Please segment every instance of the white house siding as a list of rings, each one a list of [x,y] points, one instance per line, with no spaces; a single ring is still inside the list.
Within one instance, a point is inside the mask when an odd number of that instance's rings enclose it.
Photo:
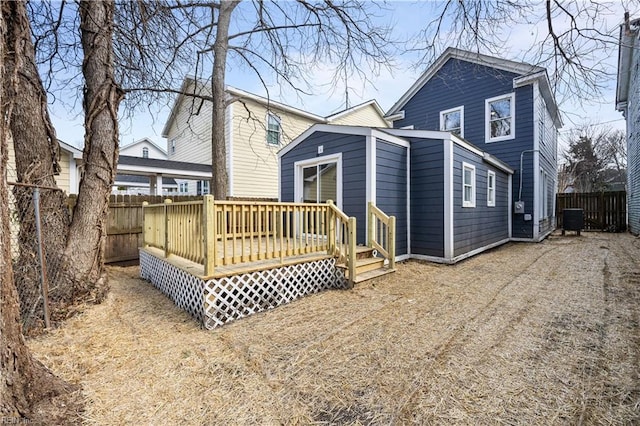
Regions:
[[[278,198],[278,165],[277,152],[317,121],[275,108],[268,109],[265,105],[249,100],[232,103],[233,114],[231,138],[233,147],[231,168],[233,185],[232,196],[239,197]],[[266,136],[267,114],[269,110],[281,119],[281,142],[279,146],[267,145]],[[247,110],[251,111],[251,117]]]
[[[376,127],[391,127],[389,122],[385,120],[372,104],[370,104],[363,107],[339,116],[334,120],[330,120],[330,124]]]
[[[144,139],[121,147],[120,148],[119,154],[122,155],[138,157],[143,157],[143,149],[146,148],[148,149],[148,158],[155,159],[160,159],[167,160],[167,154],[159,149],[152,143]]]
[[[212,106],[211,102],[201,102],[200,100],[182,97],[180,103],[176,108],[177,113],[167,134],[167,154],[169,160],[189,162],[203,164],[211,164],[211,128]],[[175,152],[172,152],[171,143],[175,139]]]
[[[630,67],[631,72],[630,77],[627,101],[626,122],[627,126],[628,184],[628,223],[630,232],[636,235],[640,234],[640,70],[640,39],[637,32],[633,38],[634,42],[633,55]]]

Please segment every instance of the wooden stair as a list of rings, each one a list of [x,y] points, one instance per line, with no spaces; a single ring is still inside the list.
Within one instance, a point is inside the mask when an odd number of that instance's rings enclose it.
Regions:
[[[356,270],[354,284],[369,280],[380,276],[395,272],[395,270],[384,266],[385,259],[381,257],[374,257],[373,254],[374,249],[366,246],[358,246],[356,249]],[[349,272],[346,264],[342,263],[337,265],[337,267],[344,269],[345,275],[349,279]]]

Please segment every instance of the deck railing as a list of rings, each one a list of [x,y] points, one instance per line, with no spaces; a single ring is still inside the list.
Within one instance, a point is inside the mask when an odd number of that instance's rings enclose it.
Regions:
[[[368,206],[368,238],[370,246],[378,251],[384,258],[388,260],[388,265],[389,269],[395,269],[395,263],[396,219],[394,216],[389,216],[369,201]]]
[[[163,204],[143,204],[144,228],[144,245],[162,249],[166,258],[173,254],[203,265],[205,275],[212,276],[217,267],[278,258],[282,264],[285,257],[324,252],[340,257],[350,267],[355,261],[355,218],[349,218],[331,203],[320,204],[228,201],[219,201],[208,195],[201,201],[172,203],[168,200]]]

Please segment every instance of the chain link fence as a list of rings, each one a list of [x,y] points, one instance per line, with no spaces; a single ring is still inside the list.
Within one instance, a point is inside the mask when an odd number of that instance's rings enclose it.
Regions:
[[[8,186],[12,260],[15,282],[20,300],[22,321],[25,332],[40,329],[44,326],[49,327],[51,305],[59,298],[58,278],[62,268],[62,250],[66,241],[53,230],[58,228],[58,233],[67,231],[58,227],[61,223],[68,224],[70,219],[70,211],[60,208],[61,201],[66,199],[65,193],[59,188],[37,186],[17,183],[15,171],[8,167]]]

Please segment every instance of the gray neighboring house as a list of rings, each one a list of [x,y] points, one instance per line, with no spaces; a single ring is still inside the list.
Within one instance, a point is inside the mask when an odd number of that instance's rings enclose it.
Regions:
[[[627,146],[627,194],[628,230],[635,235],[640,235],[640,69],[640,19],[629,20],[629,15],[625,13],[625,22],[621,24],[616,95],[616,109],[622,112],[626,120]]]

